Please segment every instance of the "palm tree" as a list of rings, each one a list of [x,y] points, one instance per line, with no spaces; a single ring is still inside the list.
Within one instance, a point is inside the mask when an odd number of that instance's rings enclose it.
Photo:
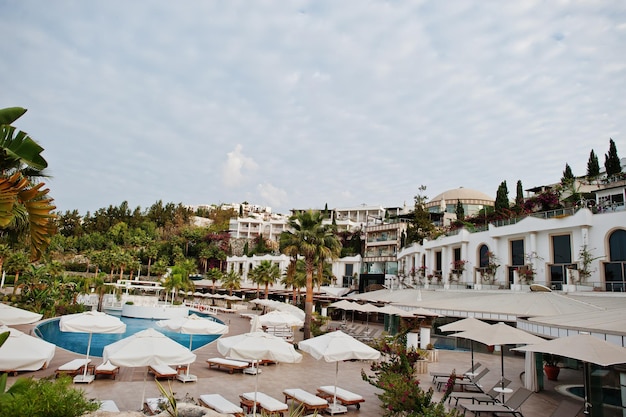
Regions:
[[[215,285],[216,281],[221,280],[223,277],[223,272],[217,268],[212,268],[207,272],[207,276],[212,282],[212,294],[215,294]]]
[[[269,287],[278,281],[280,277],[280,270],[277,264],[269,260],[262,260],[260,264],[253,268],[253,280],[257,285],[261,284],[265,286],[264,295],[267,300],[269,292]]]
[[[223,275],[222,282],[222,287],[228,289],[230,295],[232,295],[233,290],[239,290],[241,287],[241,276],[234,269]]]
[[[38,179],[45,176],[44,171],[47,166],[47,162],[41,155],[43,148],[25,133],[10,125],[25,113],[26,109],[14,107],[10,108],[0,109],[0,237],[9,237],[14,241],[23,236],[28,237],[30,245],[31,259],[35,260],[39,259],[49,244],[52,236],[57,231],[53,221],[56,216],[52,212],[57,208],[52,204],[53,199],[48,196],[49,189],[43,188],[45,184]]]
[[[313,276],[317,261],[323,262],[324,260],[337,258],[341,252],[341,243],[330,227],[322,225],[323,215],[318,212],[307,211],[298,213],[289,219],[288,224],[290,231],[283,232],[281,239],[283,253],[290,254],[296,252],[304,258],[306,269],[306,285],[304,335],[304,339],[311,338],[311,322],[313,310]]]
[[[302,259],[299,259],[295,262],[290,262],[280,282],[287,288],[292,288],[292,301],[293,305],[297,305],[301,288],[304,288],[306,284],[306,276],[304,262]]]

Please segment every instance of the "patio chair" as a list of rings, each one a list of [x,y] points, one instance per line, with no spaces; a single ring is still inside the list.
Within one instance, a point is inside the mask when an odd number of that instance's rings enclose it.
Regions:
[[[531,396],[532,392],[526,388],[520,387],[506,400],[504,404],[462,404],[463,414],[464,416],[466,411],[470,411],[477,416],[486,413],[502,415],[500,414],[508,414],[515,416],[524,417],[520,409],[523,403]]]
[[[290,389],[286,389],[282,392],[285,396],[285,402],[288,403],[289,398],[294,402],[296,402],[304,409],[305,413],[314,412],[319,411],[321,414],[321,411],[329,406],[328,401],[325,399],[301,389],[297,388]]]
[[[457,378],[466,379],[470,378],[468,374],[470,374],[475,372],[483,365],[479,362],[475,362],[473,366],[471,367],[461,375],[457,375]],[[447,372],[437,371],[434,371],[429,373],[432,377],[432,382],[435,383],[435,378],[438,377],[449,377],[450,374],[451,376],[452,371]]]
[[[338,402],[345,406],[351,405],[355,405],[357,409],[360,409],[360,404],[366,400],[360,395],[341,388],[336,386],[336,397]],[[317,395],[326,399],[330,403],[334,400],[335,392],[335,386],[322,386],[317,389],[318,392]]]
[[[485,392],[469,392],[465,391],[461,392],[453,392],[449,395],[448,400],[449,404],[453,400],[455,400],[455,406],[458,406],[458,401],[465,399],[472,400],[472,403],[492,403],[499,402],[498,398],[500,394],[496,389],[502,387],[502,386],[506,387],[512,382],[505,378],[503,385],[500,381],[493,386],[489,391]]]
[[[102,375],[111,376],[114,380],[119,372],[119,366],[114,365],[109,362],[111,361],[107,361],[97,366],[94,371],[94,376],[97,377],[98,375]]]
[[[177,370],[167,365],[149,365],[149,372],[155,375],[155,379],[165,378],[170,379],[176,378],[178,374]]]
[[[76,376],[83,372],[84,372],[84,366],[88,366],[92,359],[86,359],[75,359],[64,364],[58,367],[55,371],[55,378],[56,378],[62,375]]]
[[[486,375],[489,371],[490,368],[484,367],[478,374],[472,377],[465,378],[459,379],[455,381],[455,386],[460,386],[464,391],[467,387],[471,390],[473,388],[477,388],[479,392],[483,392],[479,384],[480,379]],[[446,384],[449,378],[449,375],[445,377],[436,377],[435,382],[436,388],[440,391],[442,387]]]
[[[262,392],[256,392],[257,414],[265,413],[265,415],[283,415],[283,413],[288,412],[289,408],[287,404],[282,402]],[[240,395],[241,403],[241,408],[247,408],[249,412],[254,406],[255,392],[247,392]]]
[[[572,402],[567,400],[564,400],[559,403],[557,407],[552,413],[549,417],[574,417],[578,416],[583,409],[584,404]]]
[[[235,404],[229,401],[219,394],[204,394],[199,396],[199,403],[203,406],[211,409],[219,413],[224,414],[231,414],[237,417],[241,417],[245,416],[243,409]]]

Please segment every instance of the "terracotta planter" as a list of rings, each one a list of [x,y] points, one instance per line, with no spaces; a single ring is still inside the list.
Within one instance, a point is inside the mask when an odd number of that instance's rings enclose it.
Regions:
[[[561,369],[557,366],[551,365],[545,365],[544,367],[544,371],[547,377],[547,379],[553,381],[557,381],[560,370]]]

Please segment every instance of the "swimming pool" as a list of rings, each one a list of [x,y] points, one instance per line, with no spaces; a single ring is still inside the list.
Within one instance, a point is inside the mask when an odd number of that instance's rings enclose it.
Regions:
[[[602,403],[606,405],[616,406],[622,408],[622,403],[621,392],[619,388],[609,387],[602,387]],[[572,397],[580,399],[584,399],[585,394],[583,385],[558,385],[555,389],[559,392],[563,394],[568,395]]]
[[[190,335],[166,331],[156,324],[158,320],[140,319],[124,317],[119,318],[127,325],[126,332],[121,334],[93,334],[90,351],[90,356],[101,357],[104,347],[119,340],[129,336],[147,328],[153,328],[169,337],[184,346],[189,348]],[[88,333],[82,333],[62,332],[59,328],[59,322],[60,318],[55,318],[36,326],[35,333],[43,339],[61,348],[80,354],[86,354],[88,341]],[[192,350],[202,347],[216,340],[220,335],[193,335],[192,344]],[[202,316],[222,324],[225,324],[212,316]]]

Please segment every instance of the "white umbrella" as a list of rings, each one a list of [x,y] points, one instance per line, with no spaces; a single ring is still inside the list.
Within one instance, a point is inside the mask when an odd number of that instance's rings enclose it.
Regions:
[[[414,317],[413,313],[410,311],[404,310],[390,304],[389,304],[379,308],[378,312],[390,315],[396,315],[402,317]]]
[[[151,365],[157,365],[188,364],[196,361],[196,356],[190,350],[156,330],[151,328],[144,330],[106,346],[103,350],[103,361],[109,361],[113,364],[118,366],[133,367],[147,367]],[[143,406],[147,373],[147,368],[144,377],[144,387],[141,402],[141,406]]]
[[[379,311],[379,308],[371,304],[367,303],[363,304],[356,304],[355,309],[355,311],[365,312],[366,314],[366,328],[370,327],[369,326],[369,314],[373,312],[376,313]]]
[[[35,371],[40,369],[49,364],[55,354],[56,346],[43,340],[26,334],[16,329],[5,326],[0,326],[0,334],[9,331],[10,335],[0,349],[0,372],[5,371]]]
[[[161,320],[156,322],[157,325],[162,328],[183,334],[190,334],[189,349],[191,352],[192,348],[192,340],[194,334],[215,335],[219,335],[228,333],[229,329],[226,325],[193,314],[186,317],[182,317],[165,320]],[[190,364],[188,364],[185,381],[196,381],[198,377],[189,374]]]
[[[487,323],[477,319],[473,317],[468,317],[439,327],[440,330],[445,332],[452,331],[463,332],[461,331],[485,330],[491,326]],[[471,354],[471,361],[472,369],[474,369],[474,357],[473,340],[470,340]]]
[[[489,345],[526,344],[531,344],[543,342],[543,339],[524,331],[508,325],[502,322],[491,325],[485,329],[476,329],[453,334],[451,336],[464,338],[477,341],[484,344]],[[504,349],[501,347],[501,377],[502,389],[504,392]]]
[[[339,361],[352,360],[376,360],[380,358],[380,352],[354,338],[347,334],[340,331],[334,331],[309,339],[303,341],[298,343],[299,349],[310,354],[317,360],[323,359],[327,362],[336,362],[335,383],[335,390],[333,403],[331,407],[331,414],[348,411],[344,407],[337,404],[336,390],[338,375],[338,367]]]
[[[95,375],[87,375],[87,363],[89,356],[92,338],[93,333],[102,333],[113,334],[124,333],[126,330],[126,324],[121,321],[118,317],[95,311],[88,311],[86,312],[62,316],[59,321],[59,327],[61,331],[66,332],[88,333],[89,337],[86,355],[86,363],[84,367],[83,375],[78,375],[74,377],[74,382],[90,382],[94,380]]]
[[[626,363],[626,348],[610,343],[587,334],[579,334],[571,336],[565,337],[542,342],[513,349],[519,351],[547,353],[572,358],[584,362],[583,370],[584,375],[585,395],[585,415],[589,414],[589,397],[590,385],[588,380],[589,376],[588,364],[591,363],[603,366],[608,366],[617,364]]]
[[[30,311],[15,307],[2,303],[0,303],[0,324],[11,325],[15,325],[28,324],[36,322],[42,319],[42,314],[34,313]]]
[[[261,326],[284,326],[291,327],[302,326],[304,323],[302,319],[296,316],[289,312],[285,311],[274,310],[266,314],[258,316],[258,321]]]
[[[277,362],[290,363],[299,363],[302,359],[302,355],[296,351],[293,345],[280,338],[264,332],[252,332],[219,339],[217,345],[217,349],[222,355],[236,359],[256,361],[255,392],[253,413],[256,417],[256,404],[258,388],[258,365],[261,360],[269,360]]]

